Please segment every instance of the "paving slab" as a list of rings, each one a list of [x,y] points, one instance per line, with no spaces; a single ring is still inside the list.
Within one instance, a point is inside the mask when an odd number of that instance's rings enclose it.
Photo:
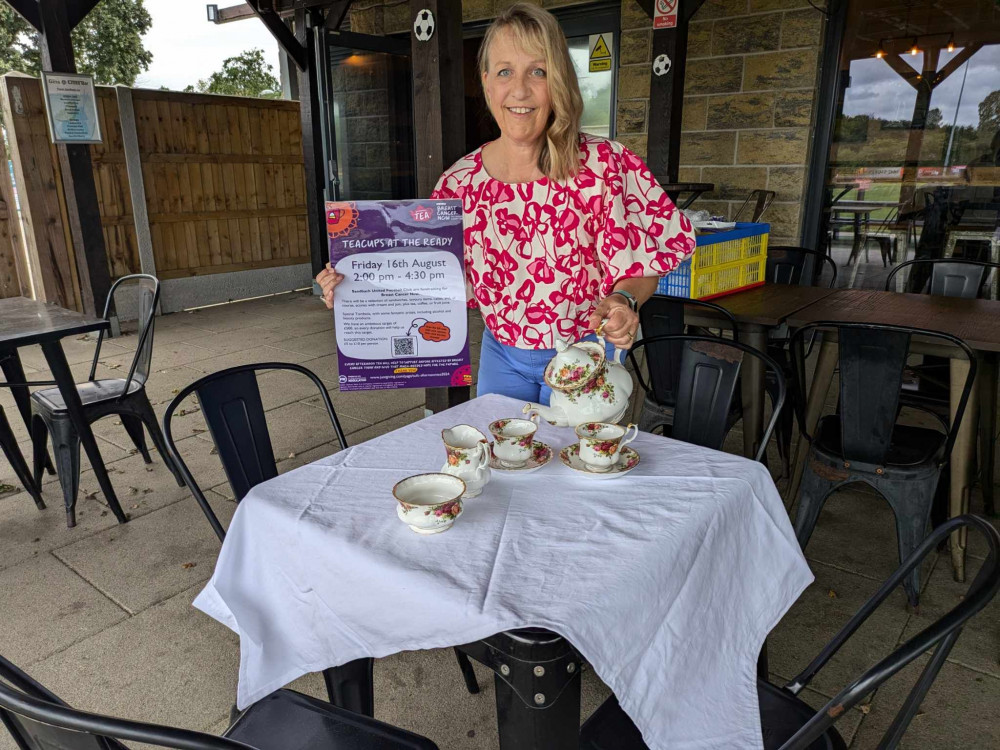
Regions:
[[[191,497],[177,502],[121,525],[96,534],[53,552],[59,559],[102,593],[131,614],[136,614],[154,604],[165,600],[211,577],[221,544],[195,500]],[[235,503],[207,489],[205,495],[222,524],[227,527],[235,508]]]
[[[802,595],[768,637],[769,668],[787,682],[804,669],[878,588],[879,583],[858,575],[817,563],[811,563],[816,580]],[[905,597],[900,590],[891,595],[887,600],[854,635],[831,662],[815,676],[809,687],[824,696],[831,697],[887,654],[894,648],[909,618],[905,605]]]
[[[300,403],[291,403],[266,412],[266,417],[275,458],[286,457],[291,453],[299,453],[337,439],[328,415],[325,411]],[[365,422],[345,415],[337,415],[345,434],[356,432],[368,426]]]
[[[91,363],[95,353],[97,338],[96,334],[85,334],[78,336],[72,336],[61,339],[62,348],[69,364]],[[42,371],[48,372],[48,365],[40,346],[36,345],[19,347],[18,352],[23,366]],[[121,345],[115,340],[105,338],[101,350],[102,355],[111,357],[125,354],[135,349],[130,350]]]
[[[228,332],[259,325],[270,320],[279,322],[282,318],[272,317],[263,307],[241,304],[233,304],[211,308],[201,308],[183,313],[189,318],[188,324],[214,332]]]
[[[154,335],[154,352],[151,359],[152,367],[163,369],[185,365],[198,360],[217,356],[222,352],[216,347],[208,347],[184,341],[169,342],[159,342]],[[134,348],[137,342],[136,337],[130,337],[136,340],[132,347],[124,354],[113,355],[113,353],[103,351],[99,363],[108,367],[117,368],[126,373],[131,365],[135,352]],[[217,334],[204,334],[208,336],[217,336]]]
[[[946,662],[899,745],[899,750],[994,750],[1000,746],[1000,723],[997,719],[996,709],[1000,704],[1000,680],[952,663]],[[854,742],[851,750],[869,750],[875,748],[894,717],[900,705],[915,683],[926,662],[926,657],[921,657],[880,688],[875,695],[869,713],[862,722]]]
[[[295,322],[290,322],[286,325],[269,328],[257,326],[252,326],[231,331],[227,331],[223,336],[218,333],[207,333],[203,337],[187,339],[183,344],[203,348],[210,352],[209,356],[214,356],[250,350],[262,345],[278,347],[289,338],[300,335],[293,328]],[[187,364],[185,361],[177,364]]]
[[[966,624],[949,657],[950,660],[1000,679],[1000,598],[995,600]],[[981,564],[979,560],[970,557],[967,564],[967,582],[955,583],[949,559],[943,559],[935,568],[925,589],[922,593],[919,611],[911,617],[903,633],[903,639],[911,638],[959,604],[967,592]]]
[[[127,614],[101,594],[82,578],[50,554],[44,553],[35,558],[0,572],[0,609],[3,613],[4,626],[0,631],[0,654],[23,668],[49,656],[124,619]]]
[[[338,416],[350,416],[369,425],[375,424],[415,408],[424,406],[425,401],[425,389],[406,389],[378,391],[377,395],[369,391],[338,392],[335,387],[330,390],[330,396]],[[305,400],[305,403],[318,408],[326,409],[320,396],[316,395]]]
[[[231,631],[193,608],[190,604],[201,588],[199,584],[183,592],[76,644],[54,657],[34,665],[30,673],[71,705],[84,709],[138,720],[203,730],[226,714],[234,701],[238,670],[238,639]]]
[[[193,362],[187,366],[205,373],[213,373],[228,368],[240,365],[264,362],[282,362],[303,363],[310,358],[306,355],[301,354],[268,346],[257,346],[247,349]]]
[[[395,430],[424,418],[424,407],[422,406],[397,415],[374,425],[368,426],[347,434],[348,444],[353,446]]]
[[[327,321],[328,328],[293,338],[289,337],[298,333],[297,326],[287,331],[283,341],[271,344],[278,348],[303,354],[313,357],[320,357],[337,353],[337,344],[332,321]]]

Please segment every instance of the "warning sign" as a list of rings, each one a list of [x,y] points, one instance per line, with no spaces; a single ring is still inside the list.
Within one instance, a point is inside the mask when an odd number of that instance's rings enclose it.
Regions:
[[[655,0],[654,7],[653,27],[656,29],[673,28],[677,27],[677,20],[679,0]]]
[[[600,34],[590,35],[589,42],[589,73],[597,72],[610,71],[612,68],[612,53],[611,44],[613,39],[610,33]]]

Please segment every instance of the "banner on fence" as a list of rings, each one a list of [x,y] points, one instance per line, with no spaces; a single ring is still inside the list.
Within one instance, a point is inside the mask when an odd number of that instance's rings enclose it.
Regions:
[[[407,388],[423,388],[471,385],[463,249],[462,208],[459,200],[327,202],[326,217],[331,263],[346,279],[337,287],[334,310],[338,349],[339,381],[341,391]]]

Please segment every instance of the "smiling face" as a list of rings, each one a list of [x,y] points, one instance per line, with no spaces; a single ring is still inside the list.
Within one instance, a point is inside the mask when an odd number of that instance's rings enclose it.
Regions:
[[[487,54],[487,68],[482,74],[483,85],[489,107],[503,135],[516,143],[537,143],[543,139],[552,111],[547,78],[548,72],[544,52],[523,50],[509,30],[503,30],[493,39]]]

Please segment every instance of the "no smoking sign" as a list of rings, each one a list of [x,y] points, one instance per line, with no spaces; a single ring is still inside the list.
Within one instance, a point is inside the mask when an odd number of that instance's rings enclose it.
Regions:
[[[674,28],[677,26],[677,20],[679,0],[655,0],[654,7],[653,27],[657,29]]]

